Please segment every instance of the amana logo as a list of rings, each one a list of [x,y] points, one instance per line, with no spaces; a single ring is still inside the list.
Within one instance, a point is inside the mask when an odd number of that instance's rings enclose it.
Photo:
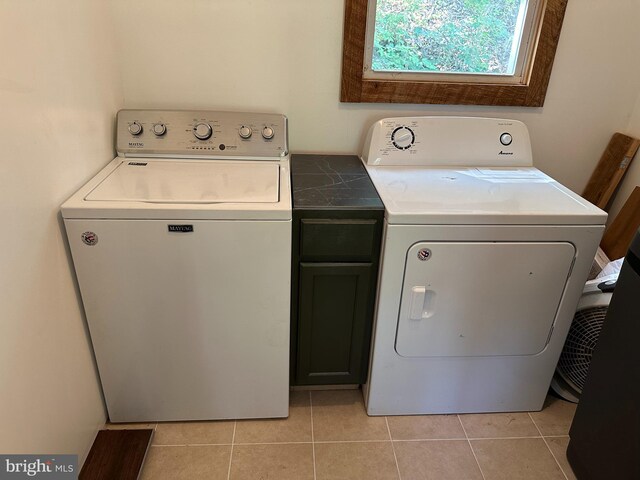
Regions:
[[[513,152],[509,152],[501,151],[500,150],[499,155],[514,155],[514,153]]]

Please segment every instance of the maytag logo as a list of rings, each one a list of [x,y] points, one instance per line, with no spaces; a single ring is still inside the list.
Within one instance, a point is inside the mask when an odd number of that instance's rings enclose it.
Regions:
[[[46,478],[52,480],[66,480],[77,479],[77,469],[78,459],[77,455],[57,455],[53,456],[33,455],[0,455],[0,480],[7,479],[15,479]]]
[[[513,152],[507,152],[501,151],[500,150],[499,155],[513,155]]]
[[[168,227],[168,231],[170,232],[189,233],[194,231],[194,229],[193,225],[173,225],[169,224]]]
[[[142,142],[128,142],[128,146],[132,148],[140,148],[144,147],[144,143]]]

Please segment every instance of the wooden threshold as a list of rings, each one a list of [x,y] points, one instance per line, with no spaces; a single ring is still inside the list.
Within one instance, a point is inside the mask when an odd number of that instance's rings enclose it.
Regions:
[[[138,429],[134,430],[103,430],[99,431],[81,471],[79,480],[134,480],[138,479],[153,433],[153,429]]]

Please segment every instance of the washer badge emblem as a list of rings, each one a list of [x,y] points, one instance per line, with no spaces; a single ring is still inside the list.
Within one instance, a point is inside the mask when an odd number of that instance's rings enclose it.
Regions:
[[[94,232],[88,231],[81,234],[81,238],[83,242],[87,245],[92,246],[96,245],[98,242],[98,236]]]
[[[419,250],[417,255],[418,259],[422,261],[426,261],[430,259],[432,254],[431,250],[426,248]]]

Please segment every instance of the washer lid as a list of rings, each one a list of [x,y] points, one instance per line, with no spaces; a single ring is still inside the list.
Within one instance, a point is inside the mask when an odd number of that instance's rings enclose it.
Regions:
[[[276,203],[279,199],[279,165],[255,162],[168,160],[129,159],[124,161],[84,198],[88,201],[133,201],[153,203],[186,204],[238,203]]]
[[[604,224],[607,214],[535,168],[489,168],[379,167],[367,165],[367,170],[385,205],[387,221],[391,224],[496,224]]]

